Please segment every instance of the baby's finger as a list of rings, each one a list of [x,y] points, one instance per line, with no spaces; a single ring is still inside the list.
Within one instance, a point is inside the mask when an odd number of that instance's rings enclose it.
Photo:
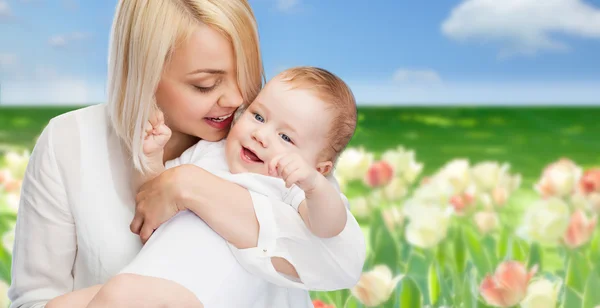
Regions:
[[[158,127],[157,132],[159,135],[170,136],[171,136],[172,133],[169,127],[163,124]]]
[[[275,156],[269,163],[268,168],[268,174],[272,176],[276,176],[277,174],[277,166],[279,162],[279,160],[285,155],[283,154]]]
[[[295,172],[300,169],[298,165],[293,163],[291,163],[286,166],[286,168],[285,166],[281,172],[281,177],[285,180],[287,181],[288,176],[289,177]]]
[[[146,139],[150,136],[151,136],[153,132],[153,128],[151,124],[149,122],[144,125],[144,129],[145,135],[144,139]]]
[[[297,183],[298,181],[302,179],[302,173],[300,172],[295,172],[285,179],[287,189],[288,188]]]

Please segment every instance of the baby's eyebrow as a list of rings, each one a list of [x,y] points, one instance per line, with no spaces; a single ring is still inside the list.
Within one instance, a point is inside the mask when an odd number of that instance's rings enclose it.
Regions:
[[[188,75],[190,75],[202,73],[214,74],[218,75],[222,75],[226,74],[226,71],[217,69],[198,69],[189,73]]]

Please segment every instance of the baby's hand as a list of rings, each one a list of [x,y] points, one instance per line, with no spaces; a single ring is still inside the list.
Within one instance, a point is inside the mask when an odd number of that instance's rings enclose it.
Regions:
[[[144,128],[144,132],[143,149],[145,155],[150,156],[155,154],[162,153],[164,147],[170,138],[172,133],[170,129],[166,125],[164,121],[164,117],[163,113],[159,109],[155,113],[150,116],[149,120],[146,124]],[[162,160],[162,154],[161,157]]]
[[[310,166],[299,154],[293,153],[291,154],[283,154],[277,156],[271,160],[268,166],[269,175],[279,177],[285,181],[288,188],[295,184],[301,189],[306,192],[312,191],[316,187],[317,179],[320,174],[314,166]]]

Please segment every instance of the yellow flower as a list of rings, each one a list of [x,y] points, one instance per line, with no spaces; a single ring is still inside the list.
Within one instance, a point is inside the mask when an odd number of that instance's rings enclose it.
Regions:
[[[562,199],[556,198],[549,198],[551,199],[539,200],[527,209],[524,217],[523,224],[518,231],[519,235],[527,239],[537,241],[543,244],[550,245],[556,245],[565,233],[569,224],[570,215],[568,205]]]
[[[376,265],[373,270],[363,273],[357,285],[351,289],[351,293],[362,303],[366,306],[371,307],[377,306],[386,302],[390,297],[396,287],[397,283],[402,279],[403,275],[399,275],[395,277],[392,277],[392,271],[385,265]]]
[[[527,290],[527,294],[525,298],[521,303],[521,308],[539,308],[556,307],[557,300],[559,292],[561,287],[561,283],[557,282],[553,283],[548,280],[544,279],[540,279],[533,282],[528,286]]]

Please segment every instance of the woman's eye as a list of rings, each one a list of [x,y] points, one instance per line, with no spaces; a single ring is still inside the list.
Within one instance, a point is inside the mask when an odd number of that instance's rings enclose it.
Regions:
[[[203,93],[207,93],[212,91],[216,86],[217,85],[214,85],[210,87],[206,87],[196,86],[194,84],[194,88],[195,88],[199,91]]]
[[[254,117],[257,121],[262,122],[264,122],[264,118],[259,114],[258,113],[254,113]]]
[[[282,133],[281,135],[280,133],[281,138],[285,141],[291,143],[293,143],[290,137]]]

